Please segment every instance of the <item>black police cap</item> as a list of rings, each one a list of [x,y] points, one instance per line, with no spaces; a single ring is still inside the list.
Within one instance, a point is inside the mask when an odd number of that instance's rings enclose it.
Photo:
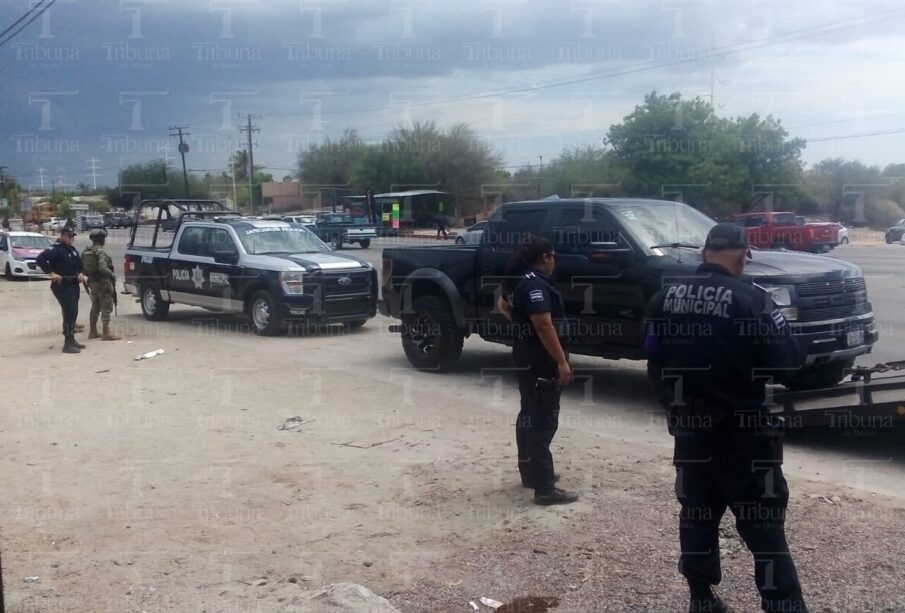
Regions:
[[[707,236],[705,244],[705,249],[715,250],[738,249],[746,249],[748,246],[746,231],[743,227],[734,224],[726,223],[721,223],[713,226]]]

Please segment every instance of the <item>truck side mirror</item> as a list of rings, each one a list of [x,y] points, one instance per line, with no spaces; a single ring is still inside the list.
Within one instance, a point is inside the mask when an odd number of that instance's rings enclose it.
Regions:
[[[223,251],[216,251],[213,257],[215,262],[221,264],[229,265],[233,265],[237,264],[239,258],[238,253],[234,251],[225,250]]]

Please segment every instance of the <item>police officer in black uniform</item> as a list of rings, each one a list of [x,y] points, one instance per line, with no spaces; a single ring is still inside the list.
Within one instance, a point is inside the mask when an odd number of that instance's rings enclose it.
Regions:
[[[76,324],[80,292],[79,285],[87,279],[82,273],[82,264],[80,256],[73,244],[75,236],[75,228],[67,224],[60,232],[59,240],[50,248],[41,253],[37,259],[37,264],[45,273],[50,275],[52,292],[61,306],[63,323],[64,342],[62,352],[67,353],[78,353],[86,347],[75,339]]]
[[[727,506],[735,516],[738,532],[754,556],[756,582],[764,612],[807,612],[797,573],[786,541],[784,524],[789,492],[781,468],[782,459],[781,426],[766,412],[766,383],[780,381],[798,367],[798,353],[788,325],[767,291],[739,278],[750,255],[743,227],[720,223],[711,229],[703,249],[704,262],[693,276],[670,279],[649,305],[645,347],[649,356],[649,370],[668,414],[670,432],[675,438],[676,493],[680,503],[680,572],[688,579],[691,595],[690,612],[718,612],[730,610],[711,589],[721,581],[718,527]]]
[[[557,488],[550,446],[557,429],[560,406],[560,388],[571,381],[572,373],[564,346],[569,338],[562,296],[551,282],[556,260],[552,243],[543,237],[529,236],[522,243],[510,266],[509,273],[514,286],[498,304],[503,313],[515,323],[516,333],[513,345],[513,361],[517,368],[521,402],[516,427],[519,467],[523,486],[535,489],[534,502],[541,505],[568,504],[578,500],[577,494]]]

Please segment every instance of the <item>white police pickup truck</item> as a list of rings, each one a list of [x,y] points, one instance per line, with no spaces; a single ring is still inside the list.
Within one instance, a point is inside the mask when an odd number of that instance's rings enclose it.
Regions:
[[[201,307],[212,311],[246,314],[255,332],[264,335],[280,335],[291,320],[303,320],[318,324],[343,324],[350,327],[360,327],[376,314],[378,288],[376,271],[372,265],[353,256],[335,252],[310,231],[300,225],[254,217],[244,217],[214,201],[165,200],[144,202],[135,214],[135,220],[123,264],[126,290],[138,296],[144,316],[153,322],[166,319],[171,304],[177,303]]]

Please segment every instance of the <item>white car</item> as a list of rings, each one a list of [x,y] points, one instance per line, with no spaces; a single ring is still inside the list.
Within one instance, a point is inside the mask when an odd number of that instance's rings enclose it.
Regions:
[[[46,274],[36,265],[36,260],[39,254],[52,246],[51,240],[40,233],[12,231],[0,233],[0,267],[9,281],[18,277],[48,278]]]
[[[316,217],[312,215],[296,215],[292,216],[284,216],[279,220],[289,223],[294,223],[308,226],[314,224],[316,220]]]
[[[839,224],[839,229],[837,237],[837,241],[839,245],[846,245],[850,243],[849,234],[849,228],[843,224]]]
[[[65,218],[53,217],[47,221],[42,224],[42,230],[47,231],[57,232],[63,228],[67,224],[68,220]]]
[[[481,221],[467,228],[455,238],[455,244],[476,244],[480,243],[481,237],[486,227],[487,223],[486,221]]]

